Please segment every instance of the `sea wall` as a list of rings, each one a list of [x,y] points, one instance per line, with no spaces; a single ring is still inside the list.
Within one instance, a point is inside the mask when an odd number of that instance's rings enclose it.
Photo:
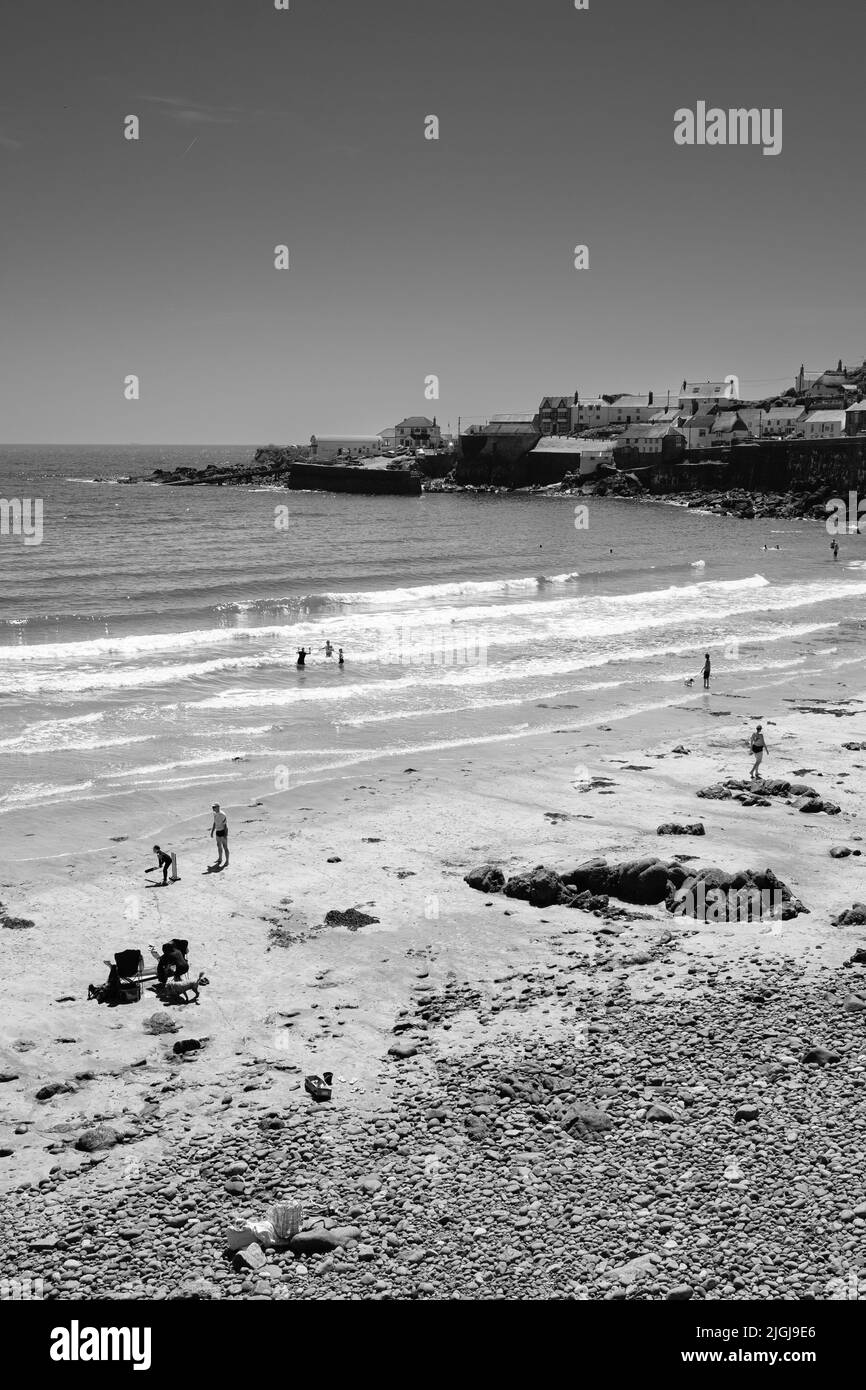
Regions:
[[[681,464],[660,462],[636,472],[650,492],[683,492],[706,488],[742,488],[752,492],[814,492],[847,494],[850,489],[866,495],[866,435],[836,440],[814,441],[801,440],[767,441],[715,450],[692,451]]]
[[[530,476],[533,470],[529,462],[529,455],[541,436],[537,431],[505,435],[486,435],[482,433],[460,436],[460,454],[455,471],[455,483],[465,486],[492,486],[512,488],[526,486],[533,480]]]
[[[421,479],[419,474],[395,470],[298,463],[293,463],[288,472],[288,487],[293,490],[314,490],[373,495],[401,495],[416,496],[421,494]]]

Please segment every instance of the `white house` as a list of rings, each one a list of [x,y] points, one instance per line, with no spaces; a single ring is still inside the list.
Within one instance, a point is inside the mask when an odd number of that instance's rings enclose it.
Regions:
[[[808,440],[827,438],[840,438],[845,434],[846,424],[846,412],[843,408],[832,410],[819,410],[813,411],[804,418],[803,425],[804,436]]]
[[[680,409],[703,412],[709,405],[737,399],[738,385],[736,377],[729,376],[723,381],[683,382],[679,399]]]
[[[578,402],[571,407],[570,429],[574,430],[582,428],[598,426],[605,426],[610,423],[612,407],[608,401],[601,397],[597,397]]]
[[[806,412],[800,405],[787,407],[773,406],[766,409],[758,408],[745,408],[740,410],[739,414],[755,439],[766,437],[782,437],[795,433]]]
[[[411,416],[403,419],[394,426],[395,438],[395,447],[399,450],[419,447],[438,448],[441,442],[441,431],[435,419],[422,416]]]
[[[660,408],[653,401],[653,393],[649,391],[648,395],[638,395],[624,394],[617,397],[611,404],[608,423],[626,425],[649,422],[651,417]]]
[[[312,462],[324,463],[379,456],[383,447],[383,441],[378,435],[370,436],[319,436],[313,435],[310,442],[311,448]]]
[[[685,420],[681,428],[685,441],[687,450],[693,450],[708,447],[719,441],[712,438],[712,433],[716,418],[715,415],[702,412],[698,412]]]
[[[683,431],[675,430],[667,423],[637,423],[626,427],[619,439],[621,445],[633,448],[642,456],[653,456],[657,457],[680,454],[685,446],[685,437]]]

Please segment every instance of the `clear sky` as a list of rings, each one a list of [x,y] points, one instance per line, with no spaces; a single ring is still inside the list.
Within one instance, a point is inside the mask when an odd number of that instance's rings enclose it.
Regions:
[[[543,393],[676,389],[681,381],[738,374],[744,395],[769,394],[789,386],[801,361],[813,369],[866,356],[862,147],[866,19],[859,3],[786,1],[592,0],[586,12],[566,0],[291,0],[287,13],[265,0],[4,0],[0,60],[0,440],[11,442],[301,442],[314,433],[374,433],[409,413],[435,414],[443,424],[536,406]],[[698,102],[783,109],[783,152],[767,158],[758,147],[677,147],[673,111]],[[126,374],[140,376],[140,400],[124,400]],[[589,245],[589,270],[573,269],[574,246]],[[140,118],[140,140],[123,139],[127,114]],[[439,116],[440,140],[424,140],[424,118]],[[274,269],[274,246],[290,249],[290,270]],[[439,376],[440,400],[425,401],[424,380]]]

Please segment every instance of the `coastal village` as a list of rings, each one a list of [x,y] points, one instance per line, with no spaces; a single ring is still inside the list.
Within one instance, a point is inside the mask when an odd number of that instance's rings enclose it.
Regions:
[[[801,365],[784,391],[762,399],[743,397],[735,374],[720,380],[683,380],[677,391],[611,392],[586,398],[579,392],[543,396],[535,409],[492,414],[486,419],[444,428],[434,416],[410,415],[374,434],[313,434],[308,445],[267,445],[257,449],[250,464],[156,470],[149,481],[177,486],[274,484],[300,490],[417,496],[424,492],[572,492],[582,495],[669,499],[737,516],[823,517],[828,500],[866,489],[866,361],[846,367],[840,358],[835,367],[812,374]]]
[[[658,460],[679,461],[694,453],[708,454],[761,441],[802,440],[813,442],[866,434],[866,361],[854,368],[844,367],[840,358],[836,367],[810,376],[802,364],[790,388],[774,398],[746,399],[740,395],[738,378],[731,374],[722,381],[683,381],[678,392],[635,394],[620,391],[583,399],[579,391],[566,395],[544,395],[536,409],[495,414],[453,435],[444,432],[434,417],[410,416],[372,436],[313,435],[310,442],[309,463],[353,464],[412,459],[420,461],[441,454],[476,458],[486,449],[506,458],[525,454],[540,460],[556,460],[581,477],[592,475],[605,465],[619,467]]]

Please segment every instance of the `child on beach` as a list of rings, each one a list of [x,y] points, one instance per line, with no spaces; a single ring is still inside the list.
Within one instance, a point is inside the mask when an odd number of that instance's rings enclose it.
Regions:
[[[160,845],[153,845],[153,851],[157,856],[158,861],[157,865],[152,866],[145,871],[147,873],[154,872],[162,869],[163,875],[162,884],[166,886],[168,879],[168,871],[172,864],[172,855],[161,850]]]
[[[215,803],[212,808],[213,814],[213,821],[210,836],[216,836],[216,843],[218,856],[217,863],[213,867],[221,867],[224,861],[226,868],[229,863],[228,834],[227,820],[225,814],[221,812],[219,804]]]
[[[703,687],[706,691],[709,687],[711,666],[710,656],[708,652],[705,655],[704,665],[702,670],[703,680]]]
[[[761,775],[759,769],[765,752],[769,752],[762,730],[762,725],[758,724],[750,739],[750,749],[754,756],[754,761],[750,773],[750,779],[760,779]]]

